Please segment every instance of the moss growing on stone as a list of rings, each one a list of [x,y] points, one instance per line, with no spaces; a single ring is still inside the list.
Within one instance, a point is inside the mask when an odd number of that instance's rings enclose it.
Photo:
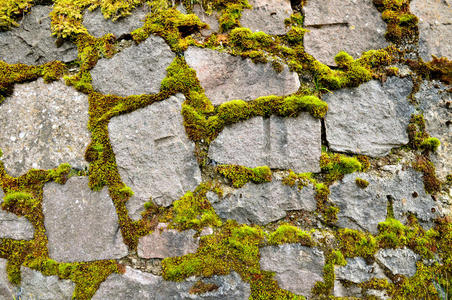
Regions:
[[[333,181],[342,179],[344,175],[362,170],[362,166],[360,162],[357,158],[347,156],[342,154],[334,153],[323,152],[320,159],[320,166],[322,171],[326,173],[326,179],[331,182]]]
[[[34,5],[33,0],[2,0],[0,7],[0,30],[4,31],[9,29],[13,26],[19,26],[18,19],[23,16],[30,11],[31,7]]]
[[[269,167],[265,166],[253,168],[248,168],[243,166],[235,165],[221,165],[216,167],[216,170],[222,175],[227,178],[231,180],[234,187],[239,188],[249,182],[258,183],[270,182],[272,179],[272,173]]]
[[[430,137],[425,139],[421,142],[420,147],[421,148],[425,150],[434,152],[437,150],[441,143],[440,144],[440,140],[434,137]]]
[[[414,169],[418,171],[423,173],[424,188],[427,193],[433,194],[439,192],[441,189],[442,184],[440,180],[436,177],[435,168],[433,164],[429,159],[424,156],[417,156],[415,161],[412,165]]]
[[[355,182],[359,187],[363,189],[368,188],[366,187],[370,184],[369,183],[368,181],[361,178],[357,178],[356,177]]]
[[[368,258],[374,255],[378,249],[377,240],[370,234],[355,230],[346,228],[347,229],[340,229],[336,232],[336,236],[339,242],[339,249],[345,257],[355,257],[360,256],[366,258]]]
[[[310,234],[296,227],[289,224],[282,224],[273,232],[269,236],[268,243],[271,245],[279,245],[289,243],[299,243],[305,246],[312,247],[314,243],[311,238]]]

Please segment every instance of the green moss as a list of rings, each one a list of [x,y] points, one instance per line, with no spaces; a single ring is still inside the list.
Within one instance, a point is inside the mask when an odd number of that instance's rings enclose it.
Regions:
[[[311,238],[310,234],[296,227],[289,224],[282,224],[273,232],[269,236],[268,243],[271,245],[279,245],[289,243],[299,243],[305,246],[311,247],[313,246],[313,242]]]
[[[436,193],[440,191],[442,185],[440,180],[436,177],[435,168],[433,164],[427,157],[423,156],[417,156],[415,162],[413,162],[413,168],[418,171],[423,173],[424,188],[426,192],[432,194]]]
[[[47,174],[47,175],[49,179],[60,184],[64,184],[67,181],[71,168],[70,164],[66,163],[62,164],[58,167],[58,168],[50,170]]]
[[[366,180],[360,178],[356,178],[355,181],[355,182],[359,187],[363,189],[367,188],[367,187],[369,184],[370,183]]]
[[[14,264],[13,264],[9,261],[8,261],[6,266],[6,270],[9,282],[15,285],[19,285],[21,281],[21,276],[20,265]]]
[[[13,26],[19,26],[17,19],[25,15],[30,10],[33,5],[33,0],[2,0],[0,7],[0,30],[4,31],[9,29]]]
[[[344,51],[340,51],[334,58],[335,61],[338,66],[343,68],[349,65],[354,61],[353,57],[346,52]]]
[[[308,185],[310,183],[314,185],[318,182],[312,177],[313,173],[296,173],[291,170],[290,170],[288,175],[286,176],[282,179],[282,183],[289,186],[293,186],[297,185],[298,189],[300,190],[304,187]]]
[[[258,183],[270,182],[272,179],[272,173],[269,167],[265,166],[253,168],[248,168],[243,166],[235,165],[221,165],[216,167],[217,172],[221,174],[232,181],[232,183],[235,188],[239,188],[249,182]]]
[[[320,159],[320,165],[322,172],[326,173],[326,179],[330,182],[342,179],[344,175],[362,170],[362,166],[359,160],[355,157],[350,157],[342,154],[334,153],[323,152]]]
[[[428,151],[432,151],[435,152],[438,148],[440,145],[440,140],[434,137],[430,137],[423,140],[420,145],[421,148]]]
[[[334,266],[337,265],[342,265],[340,266],[346,265],[346,261],[343,256],[341,252],[336,250],[333,250],[327,254],[326,261],[323,270],[323,276],[324,280],[316,282],[316,283],[312,290],[314,294],[320,296],[327,297],[332,294],[334,286],[335,277]]]
[[[16,212],[22,214],[20,215],[25,215],[25,211],[26,212],[31,210],[38,205],[37,201],[30,193],[24,192],[13,192],[6,194],[1,205],[3,209],[15,210]]]
[[[340,229],[336,232],[336,236],[339,242],[339,250],[343,253],[345,257],[355,257],[360,256],[366,258],[368,258],[374,255],[378,249],[377,240],[370,234],[364,233],[359,231],[346,228],[347,229]]]

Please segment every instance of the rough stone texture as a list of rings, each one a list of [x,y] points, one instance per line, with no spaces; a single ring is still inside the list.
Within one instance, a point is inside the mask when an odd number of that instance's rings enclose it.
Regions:
[[[248,299],[250,292],[250,288],[248,284],[242,281],[239,275],[234,272],[226,276],[213,276],[209,278],[203,278],[202,281],[206,283],[212,283],[217,285],[219,289],[212,291],[197,295],[189,292],[194,283],[198,280],[196,277],[191,277],[181,282],[176,282],[164,281],[162,277],[143,272],[127,267],[124,275],[114,274],[110,275],[102,284],[92,299],[94,300],[109,299],[113,300],[128,299],[153,299],[157,300],[174,299]]]
[[[61,280],[56,276],[43,276],[41,273],[25,267],[21,267],[21,276],[22,276],[20,288],[20,300],[53,300],[55,299],[68,300],[72,299],[73,292],[76,284],[69,280]]]
[[[83,19],[83,24],[92,35],[96,37],[101,37],[106,34],[110,33],[114,34],[117,39],[124,35],[128,34],[134,30],[143,26],[146,15],[149,11],[149,6],[144,5],[132,11],[130,16],[125,17],[117,20],[113,22],[111,19],[105,19],[99,8],[93,11],[86,10]]]
[[[200,4],[195,4],[193,7],[193,13],[197,15],[201,21],[207,24],[208,24],[209,28],[207,29],[201,29],[200,33],[204,36],[208,36],[220,30],[220,27],[218,21],[219,16],[218,15],[217,11],[213,11],[210,15],[205,12],[205,11]]]
[[[0,299],[14,299],[15,294],[14,287],[9,281],[7,275],[6,267],[7,261],[6,259],[0,258]]]
[[[286,65],[281,73],[277,73],[273,68],[270,62],[264,64],[260,63],[256,64],[250,60],[205,48],[189,47],[185,53],[185,58],[189,66],[195,70],[202,87],[206,90],[206,95],[211,101],[215,105],[234,99],[251,100],[261,96],[272,95],[277,95],[281,96],[293,93],[297,91],[300,85],[298,75],[294,72],[290,72]]]
[[[353,285],[345,287],[339,280],[335,280],[334,284],[333,295],[336,297],[360,297],[362,296],[361,292],[363,290],[359,287],[355,285]]]
[[[199,242],[199,238],[194,238],[193,235],[197,232],[192,229],[179,232],[179,231],[172,229],[167,229],[166,224],[162,223],[157,226],[154,232],[139,239],[137,252],[139,257],[148,259],[151,258],[162,258],[180,256],[196,252]]]
[[[171,63],[176,56],[161,37],[151,35],[148,39],[138,45],[127,48],[114,56],[113,58],[100,60],[91,72],[93,87],[102,93],[107,94],[113,94],[121,96],[158,93],[160,89],[161,81],[166,77],[166,69]]]
[[[336,266],[335,269],[336,279],[341,280],[345,280],[350,281],[354,283],[359,283],[367,281],[373,278],[386,278],[383,272],[379,266],[375,263],[371,264],[367,264],[365,260],[361,257],[357,257],[353,258],[347,258],[347,266]]]
[[[11,97],[7,97],[4,102],[0,104],[0,147],[3,151],[2,159],[9,174],[13,176],[18,176],[26,172],[31,168],[51,169],[57,167],[62,163],[70,163],[72,167],[83,169],[88,165],[84,158],[84,152],[90,141],[90,134],[87,128],[88,118],[88,97],[67,86],[61,80],[46,85],[41,78],[36,81],[22,84],[17,84]]]
[[[4,211],[0,207],[0,238],[9,238],[17,240],[29,240],[33,238],[34,233],[34,229],[32,224],[24,217],[19,217],[12,213]]]
[[[209,151],[209,157],[218,163],[227,164],[237,164],[252,167],[267,165],[272,168],[291,169],[297,172],[320,172],[319,161],[321,153],[321,125],[319,120],[314,118],[307,113],[301,113],[297,118],[284,118],[273,116],[269,118],[255,117],[243,122],[234,124],[225,128],[211,144]]]
[[[452,94],[446,90],[449,87],[444,85],[439,82],[431,82],[425,81],[420,86],[419,91],[413,96],[420,104],[426,124],[426,131],[432,136],[440,139],[441,144],[437,151],[431,155],[432,160],[434,163],[438,177],[442,180],[446,180],[447,175],[451,173],[452,167],[452,111],[450,107],[452,100]]]
[[[375,157],[380,157],[388,154],[391,149],[408,143],[408,135],[406,129],[414,109],[408,102],[406,98],[411,91],[412,83],[410,79],[404,78],[390,77],[382,86],[379,81],[373,80],[363,84],[356,88],[346,88],[325,96],[324,100],[329,103],[329,110],[326,116],[326,137],[332,150],[336,151],[357,153]]]
[[[452,39],[452,2],[449,0],[414,0],[410,2],[410,11],[419,18],[419,53],[424,61],[429,61],[432,59],[431,55],[434,55],[438,57],[444,56],[450,59],[452,58],[452,45],[450,42]]]
[[[255,223],[261,225],[280,219],[286,216],[286,212],[292,210],[301,210],[314,211],[316,208],[316,201],[314,197],[315,192],[312,186],[306,186],[300,191],[295,187],[284,185],[279,181],[274,178],[272,182],[260,184],[248,183],[240,189],[235,189],[229,192],[225,192],[221,199],[216,193],[210,192],[207,195],[208,200],[211,202],[217,214],[224,219],[233,219],[240,223]]]
[[[416,272],[416,262],[420,259],[419,255],[415,254],[412,250],[405,248],[401,249],[381,249],[377,252],[375,256],[378,261],[391,271],[394,275],[399,274],[404,275],[409,277],[413,276]]]
[[[249,28],[253,31],[262,31],[274,35],[279,35],[287,33],[287,28],[285,27],[284,20],[290,17],[293,12],[291,6],[290,0],[250,0],[249,3],[252,7],[252,9],[244,9],[240,20],[241,26]]]
[[[317,281],[323,281],[323,268],[325,261],[323,252],[316,248],[310,248],[302,246],[299,244],[283,244],[285,245],[264,247],[260,249],[261,258],[260,263],[262,269],[275,272],[274,278],[278,281],[279,286],[296,294],[302,295],[309,298],[311,295],[311,289]]]
[[[97,192],[89,190],[87,177],[72,177],[63,185],[49,183],[44,186],[43,203],[44,223],[48,239],[49,257],[55,260],[65,262],[86,261],[121,258],[129,253],[127,247],[123,242],[114,205],[108,194],[108,190],[105,186],[102,191]]]
[[[381,15],[374,6],[371,0],[321,0],[317,1],[308,1],[303,8],[305,17],[303,26],[311,31],[304,35],[304,46],[306,51],[322,62],[329,65],[335,65],[334,56],[340,51],[345,51],[354,57],[355,59],[361,56],[362,52],[373,49],[385,48],[388,44],[385,39],[386,26],[381,17]]]
[[[377,225],[386,219],[387,211],[386,212],[387,201],[392,200],[394,213],[396,219],[403,220],[408,212],[415,214],[421,223],[427,225],[432,223],[432,219],[437,217],[438,208],[436,203],[432,200],[431,196],[425,193],[423,183],[422,174],[411,169],[404,171],[398,170],[392,175],[381,177],[371,173],[357,173],[346,175],[343,180],[335,183],[330,187],[331,194],[329,200],[339,207],[338,220],[337,225],[343,227],[367,230],[374,234],[378,233]],[[355,181],[357,177],[369,181],[369,185],[366,189],[359,188]],[[433,208],[436,212],[431,212]]]
[[[41,64],[55,60],[59,60],[65,62],[74,61],[77,57],[77,49],[75,44],[68,42],[64,42],[59,48],[56,44],[56,38],[51,36],[49,12],[53,9],[49,6],[45,6],[37,5],[32,8],[30,13],[23,18],[20,27],[4,32],[0,32],[0,59],[8,63],[38,64]]]
[[[175,200],[183,196],[186,191],[195,189],[201,180],[201,174],[194,153],[194,145],[186,136],[181,113],[181,105],[184,100],[183,96],[179,94],[128,114],[112,118],[109,124],[109,131],[111,143],[115,154],[120,175],[125,184],[132,188],[135,194],[129,201],[131,208],[141,207],[151,197],[154,202],[160,205],[168,206]],[[132,215],[139,216],[139,211],[134,211]]]

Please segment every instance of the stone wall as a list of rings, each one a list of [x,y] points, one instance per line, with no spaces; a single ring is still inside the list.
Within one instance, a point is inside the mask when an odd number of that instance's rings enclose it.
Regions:
[[[452,46],[452,3],[448,0],[250,0],[56,1],[5,0],[0,10],[0,299],[318,299],[352,297],[367,299],[449,299],[452,295],[452,162]]]

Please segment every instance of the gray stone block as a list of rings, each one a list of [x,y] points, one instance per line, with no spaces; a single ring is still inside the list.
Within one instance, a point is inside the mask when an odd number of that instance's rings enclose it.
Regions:
[[[241,26],[249,28],[253,31],[262,31],[274,35],[280,35],[285,34],[288,30],[285,25],[284,20],[290,17],[293,12],[291,6],[290,0],[249,0],[249,3],[252,7],[252,9],[244,9],[240,20]]]

